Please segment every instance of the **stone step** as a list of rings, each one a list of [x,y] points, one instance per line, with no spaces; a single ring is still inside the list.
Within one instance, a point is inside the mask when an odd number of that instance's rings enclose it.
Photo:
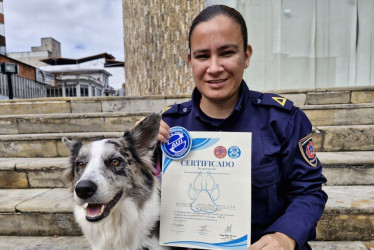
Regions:
[[[61,157],[68,156],[68,152],[61,142],[61,138],[65,136],[71,139],[95,140],[97,139],[118,137],[122,136],[124,130],[131,127],[131,122],[124,124],[123,128],[116,132],[86,132],[64,133],[25,134],[7,135],[0,135],[0,157],[28,157],[32,158],[39,157]],[[350,126],[319,126],[313,128],[313,139],[316,151],[328,152],[349,151],[369,151],[374,150],[374,125],[354,125]],[[84,126],[81,130],[85,130]]]
[[[68,165],[68,158],[0,158],[0,188],[14,189],[29,188],[59,188],[68,186],[63,182],[63,174]]]
[[[175,103],[178,103],[189,100],[190,96],[182,95],[175,96],[171,95],[172,96],[151,96],[129,97],[101,97],[79,98],[76,97],[54,98],[24,99],[12,100],[4,100],[0,101],[0,115],[41,114],[77,113],[108,112],[159,112],[166,107]]]
[[[86,131],[87,132],[102,132],[120,131],[127,127],[132,127],[141,116],[146,116],[150,112],[134,112],[130,113],[122,112],[91,112],[89,113],[70,113],[48,114],[26,114],[16,115],[12,114],[0,116],[0,135],[23,134],[37,133],[35,134],[64,132],[66,133]],[[369,125],[374,124],[374,104],[347,104],[345,105],[323,105],[303,106],[304,110],[314,126],[353,125]]]
[[[83,142],[97,140],[107,138],[114,138],[123,136],[123,132],[86,132],[84,133],[59,133],[37,134],[4,135],[0,135],[0,156],[6,158],[13,157],[38,158],[65,157],[69,155],[69,152],[60,139],[65,136],[71,139],[82,140]]]
[[[318,126],[313,128],[313,140],[315,147],[317,151],[328,152],[335,151],[333,152],[342,151],[369,151],[374,150],[374,125],[351,125],[349,126]]]
[[[133,127],[138,120],[150,113],[140,113],[108,112],[102,113],[96,112],[98,113],[77,113],[55,114],[40,114],[16,115],[0,116],[0,135],[25,134],[61,133],[88,132],[110,132],[121,131]]]
[[[58,158],[0,158],[0,188],[12,189],[21,188],[50,188],[67,187],[63,181],[62,176],[64,171],[68,165],[68,158],[64,157]],[[319,152],[318,156],[324,167],[323,172],[327,179],[327,185],[374,185],[374,151],[361,151],[359,152]]]
[[[82,236],[56,236],[50,237],[44,236],[0,236],[0,249],[25,250],[68,250],[77,249],[81,250],[88,249],[86,250],[92,249],[86,239]],[[335,241],[311,241],[309,243],[313,250],[374,250],[374,242],[346,241],[339,242]]]
[[[355,152],[318,152],[317,155],[323,166],[323,173],[326,177],[327,181],[326,185],[332,186],[337,185],[374,185],[374,151],[359,151]]]
[[[79,97],[66,97],[50,98],[28,99],[0,100],[0,115],[19,114],[43,114],[66,113],[106,112],[158,112],[169,105],[182,102],[189,99],[191,95],[158,95],[160,96],[112,97]],[[301,89],[283,90],[269,91],[285,97],[293,101],[297,106],[310,105],[343,104],[374,103],[374,89],[371,85],[364,87],[351,87],[331,88],[309,89]]]
[[[72,211],[73,205],[72,194],[68,189],[62,188],[56,188],[54,189],[4,189],[0,190],[0,235],[7,236],[51,236],[55,235],[62,236],[77,236],[81,235],[81,231],[75,222]],[[317,240],[346,241],[373,241],[374,228],[372,223],[374,219],[374,186],[325,186],[324,189],[329,196],[325,212],[317,228]]]
[[[92,249],[86,239],[82,236],[55,236],[0,236],[0,249],[25,250],[32,250],[36,249],[41,250],[68,250],[77,249],[81,250],[88,249],[86,250]],[[313,250],[374,250],[374,241],[370,242],[350,241],[340,241],[342,242],[334,241],[311,241],[309,243]]]
[[[306,114],[314,126],[321,126],[344,125],[370,125],[374,124],[374,103],[367,104],[355,104],[315,105],[299,106]]]
[[[87,241],[83,236],[64,236],[60,237],[57,235],[53,236],[0,236],[0,249],[25,250],[74,250],[91,250],[91,247]]]
[[[352,242],[346,241],[313,241],[308,243],[310,244],[310,245],[313,250],[374,250],[374,241],[365,242],[355,241],[350,241]]]

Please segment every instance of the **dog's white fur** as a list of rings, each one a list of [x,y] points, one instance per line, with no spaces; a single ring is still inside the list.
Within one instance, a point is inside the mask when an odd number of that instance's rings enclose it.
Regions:
[[[158,190],[154,189],[151,199],[146,202],[142,210],[138,211],[136,206],[131,198],[121,199],[111,211],[110,215],[98,222],[90,222],[86,220],[86,216],[84,211],[82,205],[75,205],[74,213],[75,217],[81,228],[85,236],[89,241],[94,250],[112,250],[116,249],[131,250],[135,250],[141,245],[153,250],[170,249],[166,247],[159,246],[158,239],[154,237],[150,238],[146,233],[151,230],[151,226],[155,224],[159,218],[159,207],[160,207]],[[98,141],[93,143],[91,154],[94,158],[87,167],[87,169],[81,179],[93,178],[97,180],[98,186],[98,190],[105,190],[109,187],[104,187],[111,184],[104,180],[97,168],[95,168],[95,161],[99,161],[100,153],[104,145],[103,141]],[[75,199],[78,199],[74,193]]]

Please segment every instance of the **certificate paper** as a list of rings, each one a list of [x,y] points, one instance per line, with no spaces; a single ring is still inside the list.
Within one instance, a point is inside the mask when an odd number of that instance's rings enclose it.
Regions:
[[[251,225],[251,133],[223,132],[189,132],[192,139],[192,146],[188,155],[181,159],[173,160],[163,155],[162,189],[161,194],[161,210],[160,241],[161,245],[206,249],[218,249],[245,250],[250,243]]]

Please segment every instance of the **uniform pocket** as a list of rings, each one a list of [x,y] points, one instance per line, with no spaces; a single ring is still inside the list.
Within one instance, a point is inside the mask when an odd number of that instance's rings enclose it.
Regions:
[[[265,227],[269,225],[277,218],[283,213],[284,207],[284,199],[281,192],[280,187],[281,173],[277,162],[273,162],[265,164],[252,167],[252,223],[256,225],[261,225]]]
[[[261,142],[263,147],[263,151],[266,156],[275,155],[277,155],[280,151],[281,147],[279,142],[275,135],[268,131],[262,131],[261,133],[260,131]]]

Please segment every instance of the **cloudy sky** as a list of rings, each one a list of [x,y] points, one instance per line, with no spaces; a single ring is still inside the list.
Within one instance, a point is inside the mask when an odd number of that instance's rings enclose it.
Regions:
[[[32,46],[40,46],[40,39],[43,37],[51,37],[60,42],[61,44],[62,57],[70,58],[74,59],[89,56],[106,52],[113,55],[118,60],[124,60],[123,30],[122,11],[122,0],[4,0],[5,30],[6,44],[8,53],[30,51]]]

